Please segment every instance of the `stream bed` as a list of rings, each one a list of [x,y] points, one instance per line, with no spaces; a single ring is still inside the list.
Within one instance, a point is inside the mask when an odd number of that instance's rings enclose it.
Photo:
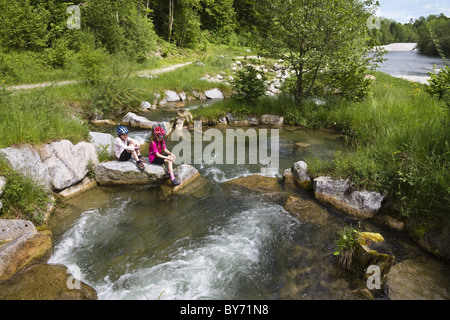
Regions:
[[[351,224],[356,227],[358,222],[345,217],[331,208],[324,207],[331,214],[325,226],[298,220],[285,210],[282,203],[238,189],[224,188],[223,182],[236,178],[260,173],[261,165],[193,164],[209,184],[199,192],[186,195],[165,195],[160,187],[138,186],[101,186],[68,200],[65,206],[59,209],[51,220],[49,226],[54,235],[54,253],[48,262],[65,264],[77,278],[92,286],[102,300],[143,299],[186,299],[191,300],[212,299],[265,299],[269,300],[310,299],[360,299],[359,291],[365,288],[365,281],[353,277],[337,268],[333,253],[336,249],[334,241],[343,227]],[[279,129],[279,170],[269,175],[281,178],[283,170],[308,156],[331,158],[336,151],[352,152],[339,135],[320,131],[285,127]],[[420,258],[431,259],[429,255],[401,234],[364,221],[362,229],[382,233],[397,261]],[[129,136],[148,140],[148,131],[133,130]],[[432,288],[419,288],[426,298],[432,296]],[[309,144],[307,148],[296,148],[298,142]],[[383,300],[387,297],[385,292],[380,292],[376,297]],[[443,282],[438,290],[446,292],[447,283]],[[299,192],[298,196],[311,198],[311,194]],[[176,143],[166,139],[170,150]]]

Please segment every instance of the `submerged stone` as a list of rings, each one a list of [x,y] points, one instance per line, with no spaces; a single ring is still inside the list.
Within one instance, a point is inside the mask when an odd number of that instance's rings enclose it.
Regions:
[[[92,287],[74,278],[65,266],[59,265],[39,264],[28,271],[17,275],[5,282],[0,284],[0,300],[97,300],[97,293]]]
[[[310,200],[301,198],[296,196],[289,196],[284,207],[284,208],[294,216],[301,221],[311,222],[316,223],[321,225],[325,225],[329,215],[327,211],[314,202]]]

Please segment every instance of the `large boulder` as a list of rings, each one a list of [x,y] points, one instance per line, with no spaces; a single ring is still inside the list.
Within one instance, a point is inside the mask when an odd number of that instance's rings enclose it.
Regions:
[[[153,164],[145,163],[145,169],[140,171],[133,159],[129,161],[114,161],[102,162],[94,167],[95,180],[101,185],[112,185],[135,184],[160,184],[165,177],[166,179],[166,174],[162,166]]]
[[[46,165],[42,163],[41,158],[39,154],[35,149],[28,145],[24,145],[19,147],[9,147],[0,149],[0,158],[3,158],[12,169],[23,174],[28,177],[32,179],[37,183],[49,189],[53,188],[52,187],[52,179],[50,175],[49,170]]]
[[[326,176],[321,176],[313,180],[313,184],[314,194],[316,198],[324,202],[329,203],[338,209],[354,217],[362,219],[371,218],[377,213],[381,206],[384,196],[377,192],[362,190],[353,190],[353,184],[348,180],[338,179],[336,180]]]
[[[394,300],[450,300],[450,274],[444,271],[449,269],[446,263],[433,258],[424,256],[419,258],[409,259],[398,262],[392,266],[387,278],[387,285],[389,289],[388,293],[389,299]]]
[[[53,189],[58,190],[62,190],[80,182],[85,178],[88,172],[88,165],[90,162],[93,166],[99,162],[97,153],[94,145],[86,142],[81,142],[74,146],[70,141],[62,140],[63,141],[54,142],[43,146],[40,152],[43,164],[47,167],[50,175]]]
[[[50,256],[52,247],[51,233],[48,231],[38,232],[34,225],[30,221],[18,220],[12,220],[2,219],[0,222],[0,281],[6,280],[12,277],[17,271],[41,262]]]
[[[218,89],[217,88],[213,88],[215,89],[205,91],[205,96],[209,99],[223,99],[224,97],[223,93]]]
[[[94,145],[86,142],[81,142],[76,145],[67,140],[62,140],[34,148],[30,146],[26,145],[19,147],[11,147],[0,149],[0,157],[6,160],[13,170],[22,173],[37,183],[51,190],[61,190],[66,188],[83,180],[88,171],[87,167],[88,163],[98,164],[98,157]]]
[[[61,265],[40,264],[35,266],[28,271],[17,275],[5,282],[0,284],[0,300],[97,300],[97,293],[92,287],[75,278],[65,266]]]
[[[90,132],[89,135],[90,142],[94,145],[96,149],[98,154],[104,152],[110,156],[111,157],[115,156],[114,149],[114,142],[115,138],[110,134],[106,133],[94,132]]]

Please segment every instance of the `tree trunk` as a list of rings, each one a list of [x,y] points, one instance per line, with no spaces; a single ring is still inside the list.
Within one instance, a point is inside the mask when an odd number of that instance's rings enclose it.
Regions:
[[[169,0],[169,37],[168,41],[169,43],[171,42],[172,32],[174,16],[174,0]]]

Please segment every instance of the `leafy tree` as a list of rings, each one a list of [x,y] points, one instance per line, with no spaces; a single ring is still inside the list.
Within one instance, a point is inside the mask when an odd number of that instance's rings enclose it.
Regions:
[[[118,1],[106,0],[91,0],[82,6],[81,30],[93,33],[97,41],[111,53],[125,52],[131,57],[138,59],[144,58],[146,54],[154,45],[156,41],[156,36],[154,32],[153,25],[149,19],[145,18],[143,12],[139,13],[139,7],[134,0],[122,0]]]
[[[442,54],[446,56],[450,56],[450,18],[446,17],[446,16],[442,14],[439,16],[430,15],[427,19],[423,19],[418,23],[419,27],[419,36],[418,45],[419,52],[423,54],[437,56]]]
[[[370,7],[374,2],[369,0],[362,3],[356,0],[322,0],[318,1],[308,0],[280,0],[276,2],[268,0],[261,0],[256,4],[259,24],[256,30],[258,34],[256,44],[264,53],[274,58],[285,60],[295,72],[296,79],[293,91],[296,100],[300,102],[310,96],[339,91],[350,98],[361,98],[360,94],[355,95],[351,93],[353,85],[365,84],[363,79],[367,71],[368,62],[377,58],[367,58],[366,53],[373,47],[364,40],[368,29],[367,21],[371,14]]]
[[[200,0],[182,0],[176,12],[178,18],[175,20],[174,31],[174,37],[178,46],[183,47],[193,47],[197,44],[201,42],[202,33],[201,26],[200,15],[201,5]]]
[[[233,6],[233,0],[202,0],[203,4],[203,7],[201,19],[203,28],[208,30],[212,32],[214,38],[211,38],[211,41],[216,43],[225,42],[228,40],[230,35],[234,34],[236,27],[236,13]]]
[[[49,18],[49,12],[40,4],[33,6],[29,0],[20,0],[14,1],[4,0],[0,0],[0,19],[1,23],[0,32],[0,46],[6,48],[37,50],[44,48],[47,44],[48,35],[47,28],[47,22]]]

